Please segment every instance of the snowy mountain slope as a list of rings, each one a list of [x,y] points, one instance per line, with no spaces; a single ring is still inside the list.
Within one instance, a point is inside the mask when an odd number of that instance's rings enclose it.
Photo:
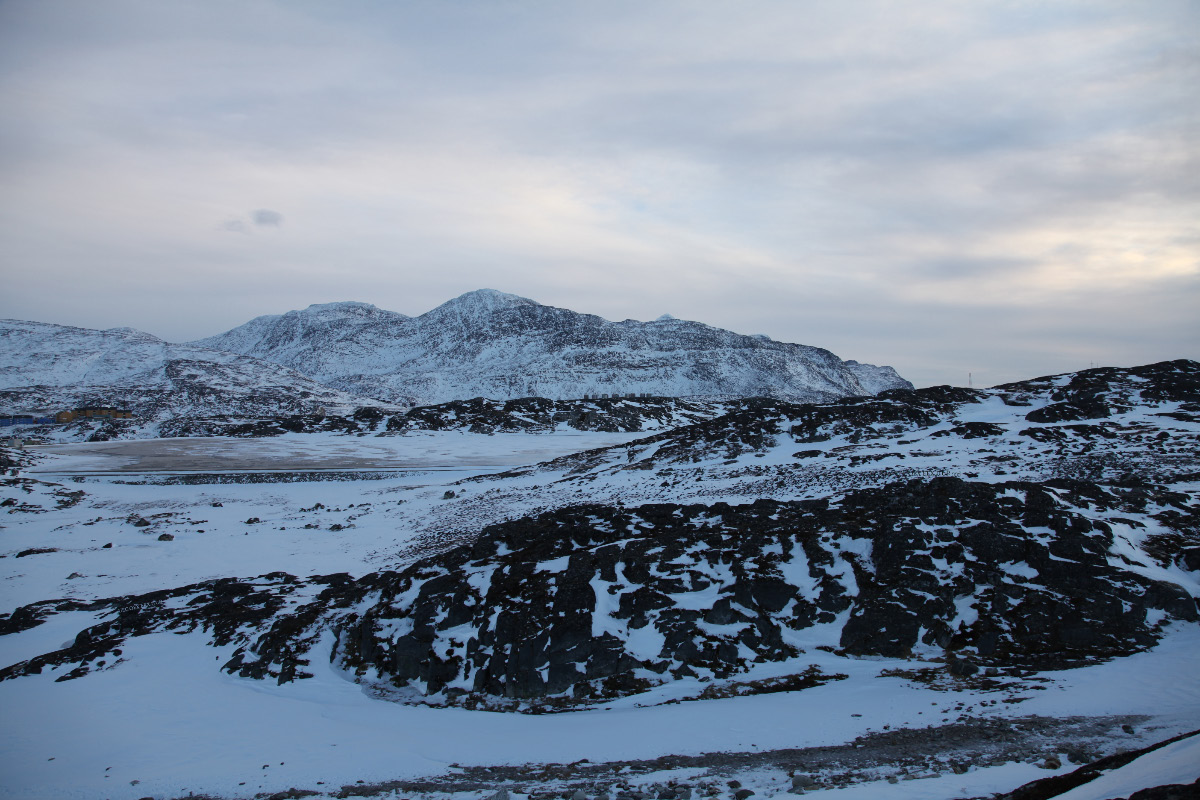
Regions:
[[[901,388],[914,388],[912,384],[902,379],[892,367],[863,364],[853,360],[848,360],[843,363],[857,379],[867,395],[875,395],[887,390]]]
[[[41,409],[62,410],[82,405],[113,406],[129,409],[145,420],[187,415],[234,414],[265,416],[311,412],[318,408],[346,409],[371,402],[329,388],[276,364],[246,356],[187,345],[170,344],[129,327],[100,331],[34,322],[0,320],[0,404],[15,410]]]
[[[1176,361],[1129,369],[1091,370],[977,391],[938,386],[808,406],[760,399],[691,425],[494,474],[422,474],[340,483],[198,483],[169,476],[54,484],[32,471],[4,479],[0,500],[9,614],[0,616],[0,696],[29,723],[45,705],[119,696],[135,710],[164,707],[159,727],[208,712],[175,695],[182,679],[221,709],[206,757],[136,747],[88,772],[50,749],[76,721],[47,722],[43,738],[5,740],[25,758],[16,785],[102,786],[105,765],[143,783],[113,797],[201,789],[239,798],[301,786],[325,796],[357,796],[354,780],[375,781],[375,795],[457,792],[466,800],[503,788],[518,795],[688,792],[738,800],[732,778],[759,794],[843,789],[848,797],[987,797],[1123,748],[1193,729],[1200,714],[1200,478],[1200,363]],[[415,430],[386,439],[426,450],[451,437],[468,451],[499,447],[504,436]],[[302,716],[322,735],[258,743],[265,728],[291,729]],[[305,440],[314,454],[365,440],[323,432]],[[220,764],[249,747],[256,763],[231,771]],[[482,708],[568,713],[525,715],[472,712]],[[435,423],[459,413],[447,406],[433,413]],[[284,448],[287,436],[251,444]],[[477,422],[497,409],[480,404]]]
[[[844,362],[826,350],[733,333],[695,322],[664,318],[649,322],[612,322],[487,289],[464,294],[414,319],[362,303],[333,303],[256,319],[230,331],[193,344],[252,355],[287,366],[325,384],[354,393],[417,406],[479,396],[502,399],[536,396],[558,399],[600,394],[648,393],[655,396],[717,398],[771,395],[806,401],[872,393],[887,388],[912,387],[890,368]]]

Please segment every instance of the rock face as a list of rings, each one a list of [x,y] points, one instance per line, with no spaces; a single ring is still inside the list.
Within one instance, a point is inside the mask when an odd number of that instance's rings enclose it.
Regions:
[[[348,409],[371,402],[327,387],[289,369],[256,358],[189,345],[170,344],[129,327],[100,331],[41,323],[5,320],[0,321],[0,407],[61,410],[80,406],[113,406],[130,410],[143,421],[188,415],[233,414],[270,416],[311,412],[319,408]]]
[[[615,432],[657,431],[675,428],[722,415],[737,403],[689,401],[676,398],[600,398],[593,400],[553,400],[537,397],[500,401],[481,398],[413,408],[403,414],[389,417],[387,430],[465,430],[484,433],[500,431],[548,431],[565,426],[573,429]]]
[[[1182,503],[1184,498],[1149,489],[1103,489],[1092,484],[994,485],[945,479],[848,494],[840,503],[759,501],[746,506],[581,507],[494,527],[467,546],[388,578],[375,604],[340,629],[337,656],[347,666],[425,697],[449,702],[464,696],[523,699],[557,696],[566,703],[630,693],[680,677],[730,678],[757,662],[791,660],[800,654],[798,639],[835,646],[853,655],[904,657],[919,651],[953,654],[980,664],[1057,668],[1133,652],[1154,643],[1158,627],[1148,616],[1196,621],[1198,602],[1179,586],[1148,577],[1155,560],[1114,567],[1108,555],[1127,533],[1093,515],[1099,510],[1137,514]],[[1179,554],[1164,553],[1164,566]]]
[[[943,656],[964,675],[981,666],[1063,668],[1139,651],[1155,643],[1165,620],[1197,621],[1198,599],[1163,577],[1188,543],[1178,536],[1145,542],[1131,517],[1161,517],[1196,531],[1197,498],[1153,486],[1106,487],[1084,482],[986,484],[941,478],[849,493],[835,501],[760,501],[744,506],[658,504],[627,509],[602,506],[576,507],[489,527],[474,542],[400,571],[299,580],[279,573],[249,582],[228,580],[111,601],[114,619],[81,633],[70,648],[0,670],[0,680],[63,664],[77,665],[65,678],[86,674],[90,662],[113,652],[127,636],[163,629],[212,629],[216,644],[243,643],[224,669],[249,677],[300,678],[313,657],[333,659],[384,696],[408,701],[499,708],[565,708],[625,695],[685,677],[718,680],[736,678],[755,663],[797,661],[806,647],[823,646],[859,656]],[[26,606],[10,615],[28,626],[50,610]],[[326,628],[336,636],[332,653],[308,652]]]
[[[564,429],[615,432],[662,431],[717,417],[738,406],[738,402],[711,402],[689,401],[673,398],[607,398],[592,400],[553,400],[533,397],[502,401],[479,398],[411,408],[402,412],[369,406],[357,408],[350,415],[289,415],[249,421],[242,418],[220,416],[200,418],[182,417],[163,422],[157,430],[162,437],[228,436],[237,437],[266,437],[292,433],[335,432],[344,434],[391,433],[421,430],[432,431],[460,430],[473,433],[520,432],[541,433]]]
[[[1137,763],[1141,758],[1173,744],[1200,736],[1200,729],[1166,739],[1144,748],[1122,752],[1105,757],[1066,773],[1030,782],[1004,795],[1002,800],[1051,800],[1106,776],[1120,776],[1117,780],[1128,779],[1127,786],[1144,786],[1148,783],[1158,783],[1161,779]],[[1125,800],[1193,800],[1200,795],[1200,778],[1188,784],[1167,784],[1148,787],[1129,793]],[[1108,791],[1101,792],[1093,787],[1088,788],[1092,796],[1108,796]],[[1124,787],[1120,794],[1127,794],[1130,790]]]
[[[614,322],[491,290],[477,290],[415,318],[354,302],[317,305],[277,316],[260,317],[230,331],[193,344],[255,356],[292,368],[322,383],[353,393],[411,405],[433,404],[477,396],[506,399],[535,396],[564,399],[600,394],[648,393],[655,396],[705,398],[777,396],[806,402],[912,386],[889,368],[845,362],[826,350],[733,333],[698,323],[665,317],[651,322]]]

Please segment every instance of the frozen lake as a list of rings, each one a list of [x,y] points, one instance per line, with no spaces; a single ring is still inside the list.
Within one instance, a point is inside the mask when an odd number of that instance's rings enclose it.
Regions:
[[[642,433],[615,433],[563,431],[546,434],[501,433],[489,435],[457,431],[441,432],[423,431],[391,436],[351,436],[331,434],[290,434],[278,437],[246,439],[223,437],[132,440],[35,446],[30,451],[54,456],[25,471],[40,474],[100,474],[125,473],[359,470],[500,470],[535,463],[585,450],[619,444],[649,435]]]

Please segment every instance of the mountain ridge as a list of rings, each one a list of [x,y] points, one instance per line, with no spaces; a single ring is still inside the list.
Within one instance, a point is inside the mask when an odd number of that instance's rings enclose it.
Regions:
[[[324,384],[349,392],[417,406],[481,396],[497,399],[543,396],[557,399],[599,394],[649,393],[653,395],[722,398],[768,395],[801,401],[825,400],[913,386],[890,368],[843,360],[826,349],[741,334],[665,315],[649,323],[630,320],[614,322],[490,289],[480,289],[458,296],[415,318],[353,301],[315,305],[281,314],[258,317],[224,333],[190,343],[254,356],[292,368]]]
[[[83,405],[123,407],[144,418],[229,413],[260,415],[311,413],[320,409],[348,409],[373,402],[322,385],[283,366],[244,355],[166,342],[148,333],[130,327],[96,330],[30,321],[0,320],[0,404],[19,409],[63,409]]]

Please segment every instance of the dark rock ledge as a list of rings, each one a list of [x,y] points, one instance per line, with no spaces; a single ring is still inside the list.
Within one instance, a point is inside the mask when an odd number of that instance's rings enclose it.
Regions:
[[[251,580],[225,579],[89,604],[103,620],[79,634],[72,646],[0,669],[0,680],[70,666],[57,680],[79,677],[117,655],[125,638],[163,630],[207,630],[214,645],[237,647],[222,669],[248,677],[287,681],[307,676],[311,658],[331,659],[382,695],[396,700],[536,711],[575,707],[640,692],[672,680],[693,677],[721,692],[721,681],[748,684],[745,673],[756,663],[796,660],[798,676],[808,669],[793,635],[823,625],[829,648],[851,656],[940,657],[961,678],[983,670],[1058,669],[1137,652],[1155,644],[1166,621],[1198,621],[1198,602],[1179,585],[1144,577],[1136,563],[1194,569],[1199,543],[1195,497],[1158,486],[1107,487],[1085,482],[984,484],[947,478],[899,483],[824,500],[702,505],[653,504],[634,508],[580,506],[490,526],[475,541],[397,571],[300,579],[279,572]],[[1114,555],[1114,525],[1163,524],[1135,559]],[[46,601],[0,617],[0,630],[19,631],[60,610],[64,601]],[[332,653],[315,653],[312,648],[326,629],[336,638]]]

